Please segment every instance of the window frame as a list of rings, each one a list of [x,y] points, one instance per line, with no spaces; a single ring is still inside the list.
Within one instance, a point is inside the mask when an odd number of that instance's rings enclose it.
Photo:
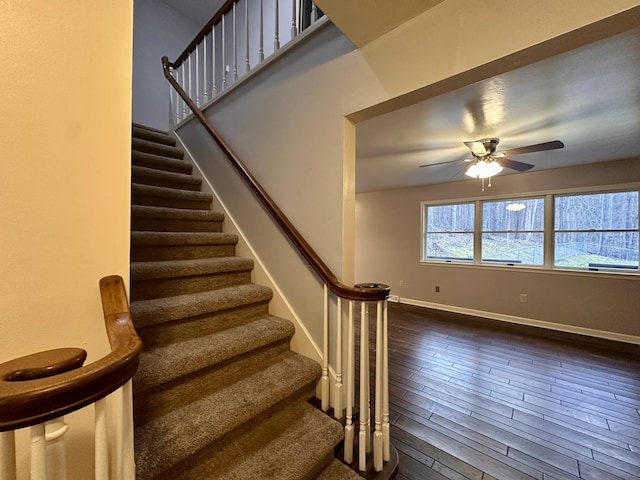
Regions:
[[[421,242],[419,263],[423,265],[440,265],[475,266],[483,268],[512,268],[526,270],[588,274],[607,274],[640,277],[640,268],[600,268],[555,266],[555,199],[560,196],[601,194],[625,192],[637,192],[640,205],[640,184],[634,183],[612,187],[579,188],[545,192],[533,192],[525,194],[511,195],[505,194],[480,198],[461,198],[454,201],[448,200],[422,201],[420,210],[421,220],[420,228]],[[482,261],[482,242],[483,226],[482,222],[483,204],[487,202],[528,200],[542,197],[544,210],[543,225],[543,265],[526,264],[486,261]],[[472,260],[443,259],[431,258],[426,257],[426,230],[427,208],[432,206],[459,205],[474,203],[474,247]],[[640,221],[637,232],[640,238]],[[640,255],[640,239],[638,247]]]

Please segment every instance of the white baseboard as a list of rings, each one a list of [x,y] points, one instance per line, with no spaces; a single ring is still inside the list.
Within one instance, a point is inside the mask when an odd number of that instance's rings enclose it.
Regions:
[[[552,330],[604,339],[633,344],[640,345],[640,337],[636,336],[569,325],[503,314],[472,309],[428,302],[405,298],[399,298],[399,303],[454,313],[474,316],[516,324],[544,328]]]

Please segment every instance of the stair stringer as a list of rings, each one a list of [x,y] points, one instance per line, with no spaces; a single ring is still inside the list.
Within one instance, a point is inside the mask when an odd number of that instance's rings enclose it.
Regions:
[[[213,203],[216,209],[224,213],[225,217],[225,232],[238,235],[238,242],[236,246],[237,255],[242,257],[249,258],[254,261],[254,267],[251,273],[252,282],[261,285],[270,287],[273,292],[273,297],[269,304],[271,314],[287,319],[294,324],[295,332],[290,341],[290,350],[307,357],[322,365],[323,361],[322,350],[312,338],[309,332],[275,280],[264,263],[238,225],[230,211],[222,200],[194,157],[176,131],[170,131],[184,151],[185,158],[192,162],[195,168],[191,174],[202,179],[201,191],[213,194]],[[334,368],[329,364],[330,403],[331,407],[337,394],[336,388],[337,378]],[[320,381],[316,388],[316,396],[320,399]]]

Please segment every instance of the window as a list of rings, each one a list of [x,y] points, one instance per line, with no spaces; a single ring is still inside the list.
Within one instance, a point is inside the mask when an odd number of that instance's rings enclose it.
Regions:
[[[558,196],[555,197],[554,234],[554,265],[562,267],[600,269],[638,269],[639,239],[638,210],[638,191]]]
[[[482,262],[496,262],[509,264],[542,265],[544,261],[544,198],[539,198],[482,202],[482,245],[481,254]]]
[[[473,203],[451,205],[429,206],[425,210],[424,227],[423,257],[429,260],[465,260],[469,261],[473,260],[474,244],[474,226],[475,216],[474,211],[475,207]]]
[[[502,265],[506,267],[528,267],[616,272],[630,274],[640,274],[640,224],[639,220],[640,188],[629,190],[549,194],[525,198],[498,198],[469,201],[452,204],[423,204],[422,262],[470,263],[478,265]]]

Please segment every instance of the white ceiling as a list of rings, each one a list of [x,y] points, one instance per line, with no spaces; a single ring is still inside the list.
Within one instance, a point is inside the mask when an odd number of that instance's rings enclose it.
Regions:
[[[464,170],[469,165],[462,160],[470,156],[463,142],[490,137],[500,138],[499,151],[560,139],[566,144],[564,149],[513,156],[511,159],[533,164],[533,171],[640,156],[640,29],[635,29],[421,102],[359,123],[356,132],[356,187],[359,192],[453,181],[465,179]],[[423,164],[456,161],[450,164],[419,168]],[[505,169],[501,175],[515,172]]]

